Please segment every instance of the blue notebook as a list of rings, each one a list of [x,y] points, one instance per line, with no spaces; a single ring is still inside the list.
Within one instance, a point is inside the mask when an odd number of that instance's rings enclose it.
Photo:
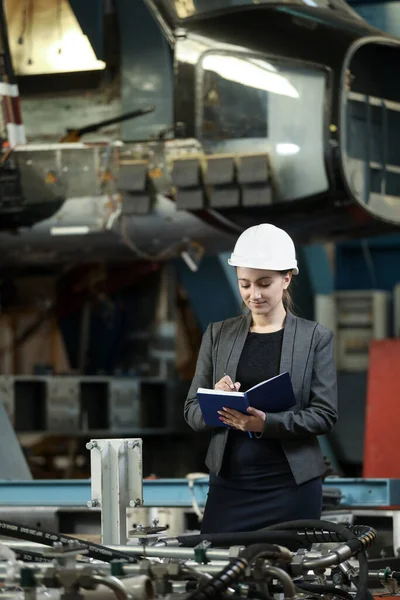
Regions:
[[[247,413],[247,408],[250,406],[268,413],[280,412],[285,411],[295,406],[296,402],[289,373],[285,372],[277,376],[262,382],[254,386],[245,392],[234,392],[202,388],[198,388],[197,393],[197,399],[206,425],[214,427],[229,427],[222,422],[219,418],[218,411],[224,407],[233,409],[243,413]]]

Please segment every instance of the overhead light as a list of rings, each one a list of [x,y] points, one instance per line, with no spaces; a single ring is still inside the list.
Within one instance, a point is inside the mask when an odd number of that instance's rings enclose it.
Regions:
[[[51,235],[82,235],[89,234],[90,230],[89,226],[54,226],[50,230]]]
[[[217,73],[221,78],[247,86],[277,94],[299,99],[299,94],[292,84],[271,65],[269,63],[255,59],[245,58],[241,58],[230,55],[207,54],[203,60],[203,69]]]
[[[277,154],[284,156],[288,156],[296,154],[300,151],[300,147],[298,145],[291,143],[280,143],[276,145],[276,150]]]

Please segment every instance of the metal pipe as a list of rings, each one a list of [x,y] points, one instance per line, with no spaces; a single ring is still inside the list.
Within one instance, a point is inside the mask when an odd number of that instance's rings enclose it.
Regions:
[[[350,547],[346,544],[342,544],[333,550],[332,550],[326,555],[315,558],[309,559],[304,559],[301,563],[302,568],[306,570],[312,570],[316,568],[327,568],[342,563],[351,557],[354,553]]]
[[[273,566],[267,566],[265,569],[265,573],[274,575],[282,584],[286,600],[292,600],[296,595],[296,589],[294,583],[288,573],[277,567]]]
[[[220,573],[224,565],[218,564],[202,564],[194,563],[191,565],[183,565],[183,567],[194,568],[199,574],[206,575],[214,575]],[[78,571],[84,569],[86,572],[91,569],[95,570],[98,574],[99,571],[107,577],[110,573],[110,565],[99,563],[77,563],[76,567]],[[143,574],[143,568],[138,564],[128,564],[123,567],[125,576],[137,576]],[[6,564],[0,563],[0,583],[10,579],[9,570]],[[48,569],[50,565],[45,563],[32,563],[32,568],[34,568],[38,577]]]
[[[93,581],[100,585],[104,585],[113,591],[117,599],[118,600],[129,600],[129,596],[125,587],[121,581],[116,577],[110,575],[108,576],[93,575],[92,578]]]

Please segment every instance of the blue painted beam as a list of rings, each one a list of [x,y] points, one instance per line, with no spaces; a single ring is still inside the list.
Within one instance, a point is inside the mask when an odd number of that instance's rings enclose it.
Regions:
[[[372,479],[350,478],[346,479],[342,478],[329,478],[324,481],[324,487],[328,487],[340,489],[342,494],[341,507],[389,507],[400,506],[400,479]]]
[[[90,480],[45,480],[23,481],[4,481],[0,482],[0,506],[76,506],[86,507],[87,501],[91,499]],[[339,489],[342,494],[341,507],[387,507],[400,506],[400,479],[381,479],[329,478],[324,481],[324,487]],[[144,505],[150,507],[192,507],[192,499],[187,480],[182,479],[143,480],[144,496]],[[208,477],[196,481],[194,485],[194,492],[199,506],[205,506],[208,489]]]
[[[80,506],[84,507],[91,498],[91,485],[90,480],[45,480],[23,481],[9,481],[1,480],[0,485],[0,506]],[[158,480],[143,480],[143,487],[144,505],[151,507],[192,507],[192,500],[187,479],[162,479]],[[195,482],[195,494],[199,505],[204,506],[208,489],[208,478]]]
[[[218,256],[206,256],[202,259],[196,272],[191,271],[181,258],[174,262],[178,279],[187,292],[190,303],[200,327],[203,333],[210,322],[214,322],[241,315],[241,300],[238,289],[235,270],[226,263],[227,255]]]
[[[301,247],[301,251],[307,270],[312,288],[313,294],[331,294],[334,290],[334,276],[331,264],[328,258],[326,250],[322,245],[310,245]]]

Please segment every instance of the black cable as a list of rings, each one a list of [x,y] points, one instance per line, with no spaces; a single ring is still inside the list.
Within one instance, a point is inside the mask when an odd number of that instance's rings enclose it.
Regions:
[[[15,553],[16,559],[25,562],[47,563],[51,563],[53,559],[52,558],[48,558],[39,553],[35,552],[27,551],[19,549],[16,549],[11,546],[10,545],[10,549]]]
[[[248,565],[247,561],[241,558],[235,558],[232,562],[225,567],[202,587],[203,588],[198,589],[188,597],[188,600],[208,600],[208,599],[220,597],[221,594],[244,576]]]
[[[304,530],[303,534],[308,542],[324,542],[328,543],[332,542],[349,541],[353,539],[358,539],[361,543],[363,548],[367,548],[371,546],[375,540],[376,536],[376,531],[372,528],[368,526],[344,527],[346,526],[334,523],[323,520],[296,520],[269,526],[260,531],[289,530],[294,530],[298,531],[300,529]]]
[[[330,585],[323,585],[313,584],[301,582],[294,582],[296,586],[302,591],[318,594],[317,595],[323,594],[327,594],[342,598],[346,600],[353,600],[353,596],[348,592]]]
[[[270,543],[288,547],[292,550],[297,550],[304,546],[304,538],[295,532],[289,531],[276,531],[271,532],[261,531],[255,531],[251,532],[241,532],[225,533],[207,534],[185,535],[179,536],[173,539],[178,540],[179,544],[184,547],[194,547],[203,541],[209,541],[215,547],[229,547],[235,545],[243,545],[245,546],[260,543]]]
[[[355,555],[359,562],[359,575],[355,600],[372,600],[372,595],[368,588],[368,563],[364,548],[368,548],[372,544],[376,537],[376,530],[367,526],[360,526],[350,529],[342,525],[322,520],[301,520],[297,521],[293,521],[267,527],[264,531],[270,531],[275,529],[286,530],[284,529],[294,530],[303,529],[307,532],[307,529],[318,530],[322,531],[323,535],[329,536],[332,532],[343,536],[347,544],[353,548]],[[313,539],[311,533],[308,539]],[[357,552],[357,545],[360,546]]]
[[[208,534],[184,535],[175,538],[182,547],[194,547],[204,540],[209,541],[215,547],[222,547],[236,545],[247,545],[259,543],[273,543],[287,547],[294,551],[311,543],[325,543],[348,542],[357,538],[360,542],[359,547],[369,547],[374,541],[376,533],[373,529],[367,526],[359,526],[353,530],[340,525],[333,524],[323,521],[296,521],[275,525],[252,532],[239,532]],[[306,522],[306,529],[302,524]],[[327,527],[321,527],[324,523]]]
[[[282,550],[278,546],[270,544],[264,543],[260,543],[251,545],[246,548],[240,553],[240,557],[245,560],[250,564],[258,557],[262,556],[269,559],[276,560],[284,557]]]
[[[87,556],[94,559],[106,562],[110,562],[114,560],[124,560],[131,563],[136,563],[137,559],[127,553],[111,549],[105,546],[82,540],[78,538],[67,536],[52,532],[48,532],[30,527],[23,526],[11,522],[0,520],[0,531],[2,536],[40,543],[51,547],[56,542],[60,542],[66,546],[71,546],[71,544],[77,544],[87,550]]]
[[[244,549],[240,556],[234,559],[216,575],[201,588],[197,590],[189,596],[189,600],[207,600],[218,597],[226,590],[242,578],[245,574],[247,568],[257,557],[262,556],[275,560],[281,558],[285,558],[281,549],[277,546],[263,543],[251,545]]]

